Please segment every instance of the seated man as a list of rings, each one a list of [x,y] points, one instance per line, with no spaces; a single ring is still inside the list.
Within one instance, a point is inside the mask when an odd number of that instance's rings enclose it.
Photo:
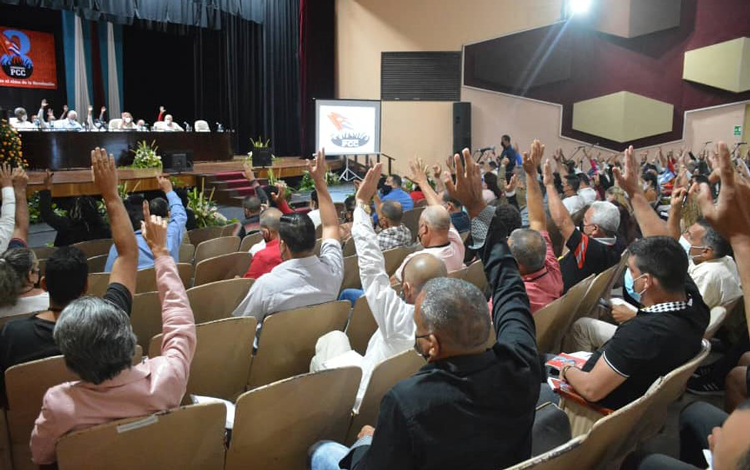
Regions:
[[[518,268],[523,280],[530,303],[532,314],[560,297],[563,289],[563,281],[559,263],[554,253],[552,242],[547,230],[543,199],[539,185],[535,184],[536,180],[537,169],[543,157],[544,147],[538,140],[533,142],[530,154],[523,152],[523,168],[529,183],[526,197],[529,217],[529,229],[514,229],[507,240],[511,253],[518,263]]]
[[[260,200],[257,196],[248,196],[243,199],[243,209],[244,219],[241,224],[238,235],[241,239],[245,237],[248,234],[259,231],[259,226],[260,216],[262,208],[262,204]]]
[[[384,251],[402,246],[407,246],[411,244],[412,240],[412,232],[402,222],[403,211],[400,203],[394,200],[387,200],[381,204],[378,210],[379,216],[378,223],[382,230],[377,234],[376,238],[381,251]]]
[[[52,127],[55,129],[67,130],[72,131],[80,131],[84,128],[82,126],[78,121],[78,116],[76,111],[70,110],[67,114],[67,118],[55,120]]]
[[[634,209],[645,238],[630,245],[625,280],[625,289],[642,307],[633,318],[620,324],[606,343],[593,354],[582,369],[565,367],[560,374],[584,398],[608,408],[617,409],[642,396],[655,380],[687,362],[700,351],[702,338],[709,321],[709,310],[703,301],[695,284],[687,273],[688,261],[682,248],[673,238],[658,235],[649,222],[650,213],[657,218],[656,212],[643,213],[648,204],[643,193],[633,189],[633,185],[638,187],[637,168],[631,147],[626,152],[625,176],[615,172],[619,185],[633,196]],[[583,321],[599,322],[598,320],[582,319],[573,324],[573,349],[578,350],[589,337],[584,332],[587,328]]]
[[[492,327],[485,297],[479,289],[465,281],[449,278],[439,278],[428,281],[417,298],[414,312],[416,351],[429,362],[416,373],[395,385],[384,397],[381,403],[376,428],[365,426],[360,434],[361,438],[350,450],[340,444],[329,442],[318,444],[311,451],[312,470],[340,468],[415,469],[419,468],[472,469],[495,469],[509,467],[531,456],[531,434],[541,376],[534,333],[534,324],[518,270],[505,242],[507,230],[496,218],[494,208],[487,208],[481,196],[481,178],[478,166],[465,149],[466,173],[457,154],[455,158],[459,174],[456,186],[449,188],[466,206],[472,221],[472,237],[480,254],[493,294],[493,315],[496,343],[487,349]]]
[[[549,209],[552,219],[560,231],[569,250],[560,263],[564,286],[563,293],[567,292],[570,288],[590,275],[600,273],[619,262],[624,245],[616,236],[620,221],[619,211],[613,204],[605,202],[594,202],[584,215],[582,232],[574,226],[570,211],[566,207],[561,200],[555,188],[554,181],[549,161],[544,164],[544,176],[543,181],[546,187]]]
[[[471,228],[470,220],[467,214],[463,210],[463,206],[459,201],[452,197],[447,192],[443,192],[442,195],[444,206],[448,211],[451,219],[451,223],[459,233],[469,232]]]
[[[74,301],[63,310],[54,330],[54,338],[65,358],[66,365],[80,377],[80,381],[64,383],[51,388],[45,394],[41,413],[35,423],[30,444],[33,462],[40,465],[53,463],[56,459],[55,452],[56,441],[69,432],[119,419],[148,415],[179,406],[185,393],[191,363],[196,347],[196,334],[193,314],[175,263],[167,247],[167,223],[162,218],[148,214],[148,206],[144,204],[144,220],[141,233],[155,256],[157,286],[162,306],[162,318],[164,339],[160,356],[147,359],[137,365],[132,365],[137,343],[127,314],[120,306],[99,298],[85,297]]]
[[[383,189],[383,194],[380,198],[382,202],[393,200],[400,203],[403,211],[407,211],[414,208],[414,203],[409,194],[403,190],[402,185],[403,182],[401,176],[394,174],[387,177]],[[374,222],[378,224],[378,214],[373,214]]]
[[[179,262],[179,252],[187,219],[187,215],[181,199],[173,190],[172,184],[169,177],[157,176],[157,180],[161,189],[165,194],[167,199],[157,198],[151,201],[150,209],[153,214],[169,220],[167,239],[167,247],[175,262]],[[155,258],[148,245],[140,232],[140,223],[142,219],[142,209],[135,207],[129,207],[129,213],[138,244],[139,250],[138,270],[154,267]],[[110,272],[118,255],[116,244],[111,247],[106,263],[104,272]]]
[[[22,107],[18,107],[14,110],[14,114],[16,119],[15,121],[11,120],[11,124],[13,128],[20,131],[27,130],[36,130],[37,126],[33,122],[29,120],[26,109]]]
[[[562,202],[569,214],[573,215],[586,207],[585,200],[578,193],[580,185],[580,179],[575,175],[565,175],[562,179],[562,185],[563,193],[565,197]],[[547,189],[549,194],[550,187],[548,187]]]
[[[268,208],[260,215],[260,229],[265,243],[265,247],[254,255],[249,269],[243,277],[247,278],[258,279],[264,275],[271,272],[275,267],[282,263],[282,260],[279,247],[280,241],[279,231],[280,227],[281,212],[275,208]]]
[[[447,276],[447,272],[443,263],[432,255],[422,254],[414,257],[404,270],[403,297],[399,296],[396,291],[390,288],[390,282],[385,270],[384,257],[377,244],[369,213],[370,202],[376,191],[382,163],[377,163],[367,174],[359,188],[356,196],[357,204],[354,213],[352,236],[356,245],[359,259],[359,269],[365,296],[378,328],[370,339],[364,358],[358,358],[363,373],[355,405],[356,410],[365,392],[373,369],[382,361],[411,348],[414,343],[414,303],[426,282],[434,278]],[[311,372],[327,369],[326,362],[352,350],[345,333],[338,331],[334,331],[321,337],[316,346],[316,355],[311,362]],[[399,204],[393,200],[385,203]]]
[[[589,205],[597,200],[597,191],[590,186],[590,179],[586,173],[580,173],[576,175],[578,177],[580,185],[577,194],[583,199],[584,205]]]
[[[315,183],[320,202],[321,218],[323,229],[320,256],[315,255],[314,250],[316,242],[314,225],[307,215],[298,213],[281,216],[279,228],[280,238],[279,248],[283,262],[266,275],[255,282],[245,298],[233,312],[233,316],[255,316],[261,324],[266,315],[286,310],[323,303],[336,300],[343,280],[343,253],[339,238],[337,213],[325,182],[326,165],[324,152],[319,151],[314,162],[308,160],[308,170]]]
[[[421,160],[409,162],[412,170],[411,180],[420,185],[424,193],[428,205],[420,216],[417,237],[424,249],[408,255],[394,274],[393,279],[398,282],[402,282],[403,269],[412,257],[419,253],[428,253],[434,255],[444,263],[449,273],[464,268],[465,247],[460,235],[451,223],[450,215],[443,205],[441,199],[432,188],[427,180],[426,167]]]
[[[171,114],[166,114],[163,121],[158,121],[154,126],[154,130],[158,131],[169,132],[183,132],[184,130],[179,124],[175,123]]]
[[[662,454],[655,454],[648,456],[641,461],[638,470],[698,470],[708,468],[719,470],[747,470],[750,466],[750,446],[746,437],[750,434],[750,401],[745,401],[730,415],[705,402],[693,402],[680,412],[680,461]],[[703,449],[711,449],[712,465],[708,466],[703,453]]]

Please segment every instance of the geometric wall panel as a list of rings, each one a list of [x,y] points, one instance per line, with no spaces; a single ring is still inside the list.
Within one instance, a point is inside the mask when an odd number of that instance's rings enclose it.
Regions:
[[[673,105],[630,92],[623,91],[575,103],[573,109],[573,129],[617,142],[626,142],[665,133],[672,131],[673,115],[674,109]]]
[[[596,5],[592,15],[591,27],[598,31],[625,38],[632,38],[680,26],[682,0],[600,0]]]
[[[737,93],[744,92],[750,90],[750,38],[743,37],[686,52],[684,60],[683,79],[694,82]]]

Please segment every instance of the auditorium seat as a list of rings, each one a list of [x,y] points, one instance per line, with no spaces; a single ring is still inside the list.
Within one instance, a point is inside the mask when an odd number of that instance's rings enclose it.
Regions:
[[[704,334],[704,339],[711,339],[716,333],[723,323],[726,318],[727,314],[727,309],[722,306],[718,306],[710,309],[710,321],[708,326]]]
[[[315,353],[315,346],[318,338],[333,330],[343,330],[352,304],[347,301],[336,301],[267,315],[263,321],[263,327],[258,344],[258,349],[253,361],[247,386],[248,390],[309,371],[310,363]]]
[[[244,275],[250,266],[253,256],[246,252],[235,252],[204,260],[196,264],[194,286],[197,286],[212,282],[229,279]]]
[[[139,270],[138,269],[136,281],[136,293],[157,291],[156,275],[155,268],[148,268]],[[177,270],[185,288],[189,288],[192,280],[194,269],[192,264],[188,263],[177,263]]]
[[[365,296],[363,294],[356,302],[350,316],[345,332],[349,340],[352,349],[362,355],[366,354],[365,353],[370,339],[378,327]]]
[[[240,244],[240,238],[236,236],[224,236],[208,240],[202,242],[196,246],[194,263],[195,261],[196,264],[206,259],[230,253],[237,252]]]
[[[180,247],[179,254],[179,262],[184,263],[189,263],[193,264],[194,262],[195,250],[195,246],[189,243],[185,243],[183,242]]]
[[[252,246],[262,241],[263,241],[263,236],[261,232],[255,232],[257,233],[252,233],[245,236],[242,240],[240,247],[238,251],[244,252],[248,252]]]
[[[353,414],[346,438],[346,445],[351,445],[357,440],[357,436],[364,425],[376,426],[380,404],[385,394],[400,381],[409,377],[416,373],[420,368],[426,364],[425,360],[410,349],[383,361],[374,368],[369,382],[358,411]]]
[[[255,317],[238,317],[213,321],[196,325],[197,347],[191,364],[186,394],[192,394],[220,398],[234,402],[245,390],[251,366],[253,344],[257,323]],[[149,347],[149,358],[161,355],[163,334],[158,334],[151,339]]]
[[[196,323],[203,323],[230,317],[232,313],[247,294],[254,281],[253,279],[239,278],[235,278],[201,285],[187,290],[188,298],[194,314]]]
[[[196,120],[194,123],[194,128],[195,132],[210,132],[210,128],[208,122],[204,120]]]
[[[16,314],[0,317],[0,331],[2,331],[2,329],[5,325],[8,322],[16,319],[20,319],[28,317],[39,312],[26,312],[28,313],[24,313]]]
[[[87,258],[88,270],[89,273],[100,273],[104,271],[108,257],[108,254],[103,254],[101,255],[95,256]]]
[[[44,246],[40,247],[34,247],[30,248],[35,254],[38,259],[48,259],[57,249],[57,247]]]
[[[344,441],[361,376],[361,369],[357,367],[347,367],[296,376],[245,393],[237,399],[235,420],[232,438],[226,457],[226,470],[277,470],[306,469],[308,447],[321,440]]]
[[[109,121],[108,125],[108,129],[111,130],[120,130],[122,123],[122,119],[120,118],[114,118]]]
[[[353,256],[357,254],[356,250],[356,246],[353,238],[349,238],[344,244],[343,249],[343,256],[346,257]]]
[[[162,326],[161,304],[158,291],[134,294],[130,320],[133,331],[136,335],[138,344],[142,347],[144,351],[149,351],[150,338],[162,332]]]
[[[109,470],[160,469],[203,470],[223,470],[225,453],[224,443],[226,408],[222,403],[207,403],[182,407],[158,413],[150,416],[120,420],[77,431],[62,437],[57,444],[58,469],[63,470],[77,470],[87,468],[105,468]]]
[[[224,226],[222,233],[222,237],[235,236],[236,236],[238,231],[240,227],[240,223],[236,222],[236,223],[229,224]]]
[[[571,320],[575,315],[582,300],[589,288],[594,278],[593,274],[574,286],[564,295],[533,314],[536,327],[537,344],[539,353],[556,354],[561,352],[561,345],[563,337],[567,332],[572,324]]]
[[[29,442],[34,423],[41,410],[44,395],[50,387],[69,381],[79,380],[77,376],[66,367],[63,356],[56,356],[12,366],[5,371],[6,387],[6,394],[8,406],[6,413],[12,453],[14,470],[36,470],[37,466],[32,463]],[[137,345],[133,364],[141,363],[142,348]]]
[[[358,261],[358,257],[355,255],[344,258],[344,275],[341,287],[341,291],[348,288],[360,289],[362,287],[359,270]]]
[[[393,275],[407,256],[414,251],[412,248],[402,246],[396,248],[390,249],[383,252],[385,263],[385,270],[389,277]]]
[[[81,250],[84,254],[86,258],[90,258],[96,256],[108,254],[113,244],[113,239],[99,239],[86,241],[73,244],[72,246]]]
[[[101,297],[105,294],[107,287],[109,283],[109,277],[110,273],[89,273],[87,280],[87,290],[86,294],[92,296]]]
[[[417,236],[419,223],[419,219],[425,207],[419,207],[403,212],[402,223],[411,231],[412,235],[412,242],[415,242],[417,240]]]
[[[220,237],[223,231],[223,226],[218,226],[214,227],[207,227],[194,229],[187,232],[191,244],[197,247],[201,242],[212,239]]]

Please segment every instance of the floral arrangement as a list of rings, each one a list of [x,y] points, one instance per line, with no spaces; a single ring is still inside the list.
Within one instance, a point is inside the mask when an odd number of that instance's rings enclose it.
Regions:
[[[7,163],[14,167],[28,168],[28,162],[23,158],[22,145],[20,135],[9,123],[5,118],[0,121],[0,163]]]
[[[197,187],[188,192],[188,207],[192,210],[195,215],[198,227],[224,226],[228,223],[227,217],[218,212],[217,204],[213,201],[214,189],[212,189],[210,194],[206,199],[205,192],[204,183],[202,183],[200,193]]]
[[[131,150],[135,155],[132,167],[135,168],[162,168],[161,156],[157,155],[158,146],[155,145],[155,140],[149,145],[145,140],[138,143],[136,148]]]
[[[41,215],[40,206],[40,196],[37,191],[28,198],[28,208],[29,220],[30,224],[35,224],[43,222]],[[52,207],[53,211],[59,216],[64,217],[68,216],[67,212],[63,209],[58,207],[56,203],[52,202]]]
[[[300,191],[311,191],[315,189],[314,182],[310,176],[308,171],[304,170],[301,182],[297,190]],[[339,176],[330,171],[326,171],[325,179],[327,186],[334,186],[340,184]]]

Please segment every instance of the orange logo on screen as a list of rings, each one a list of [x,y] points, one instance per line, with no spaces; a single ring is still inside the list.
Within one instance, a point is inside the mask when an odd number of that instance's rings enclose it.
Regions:
[[[53,89],[57,88],[57,80],[54,39],[53,34],[43,32],[4,27],[0,26],[0,74],[0,86],[31,88],[44,88]]]
[[[24,33],[17,30],[8,29],[3,31],[2,44],[4,53],[0,59],[0,64],[7,75],[14,78],[26,79],[32,75],[34,68],[33,61],[28,55],[31,49],[31,42],[28,36]]]
[[[333,112],[328,115],[328,117],[332,123],[338,131],[347,130],[353,130],[354,128],[349,122],[347,118],[337,113]]]
[[[369,142],[370,137],[367,133],[355,131],[355,129],[346,117],[334,112],[330,112],[328,117],[338,132],[331,136],[331,142],[338,147],[350,148],[355,149],[363,146]]]

